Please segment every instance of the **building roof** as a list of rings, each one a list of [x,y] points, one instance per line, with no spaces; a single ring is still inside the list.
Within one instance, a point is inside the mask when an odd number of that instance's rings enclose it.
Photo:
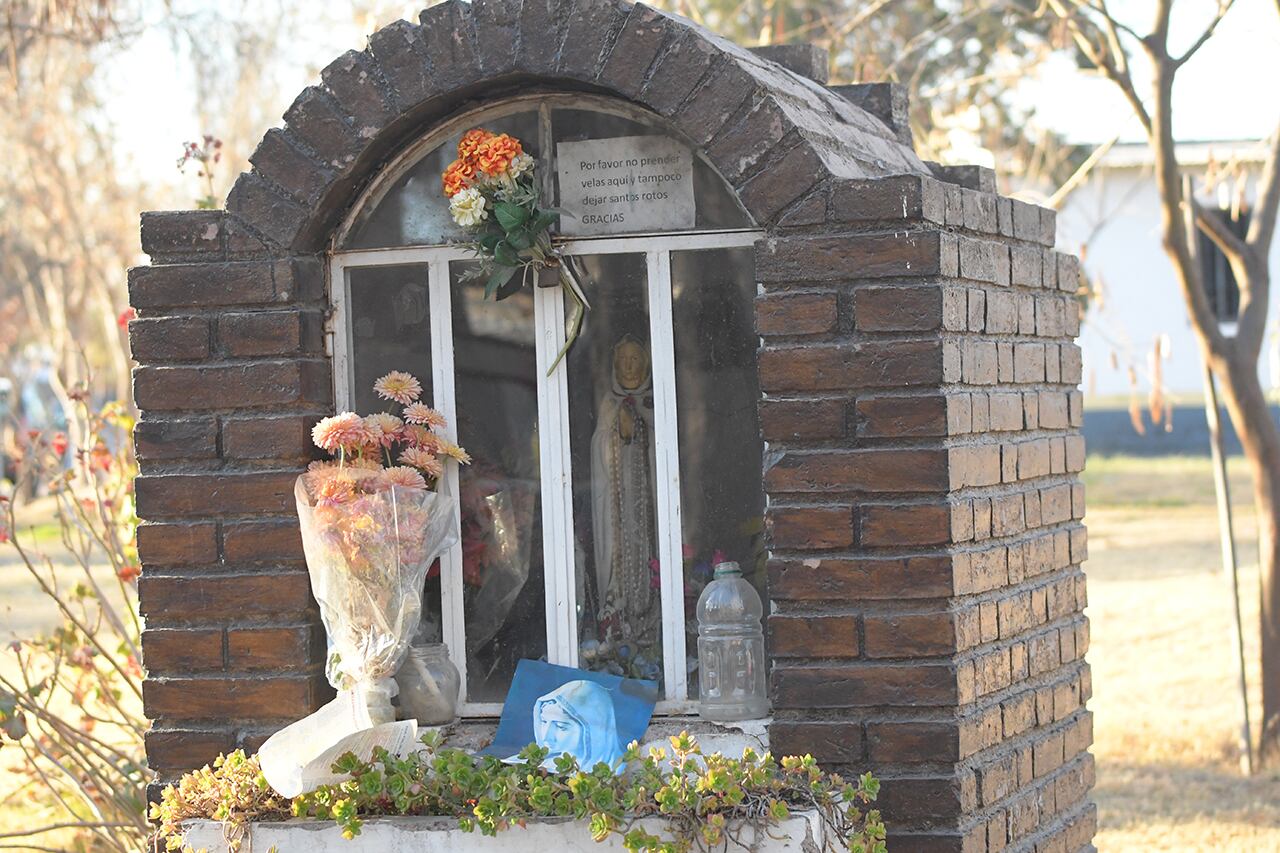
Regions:
[[[1260,162],[1267,156],[1266,140],[1254,139],[1236,140],[1204,140],[1179,142],[1176,147],[1179,162],[1184,165],[1207,165],[1210,161],[1224,162],[1234,160],[1248,162]],[[1153,151],[1146,141],[1133,143],[1116,143],[1104,154],[1096,169],[1127,169],[1148,167],[1154,164]]]

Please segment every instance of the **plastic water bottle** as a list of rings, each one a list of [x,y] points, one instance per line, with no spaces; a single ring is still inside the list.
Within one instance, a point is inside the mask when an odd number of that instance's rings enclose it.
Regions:
[[[761,718],[768,714],[765,677],[766,669],[764,642],[761,621],[763,609],[759,595],[743,577],[740,567],[734,561],[716,564],[713,580],[702,591],[697,606],[700,704],[699,713],[710,720],[727,721]]]

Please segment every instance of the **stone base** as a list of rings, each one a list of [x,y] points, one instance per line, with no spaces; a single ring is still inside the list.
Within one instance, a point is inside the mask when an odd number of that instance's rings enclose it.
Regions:
[[[345,840],[337,826],[329,821],[303,820],[252,824],[240,850],[275,850],[281,853],[464,853],[477,850],[486,853],[524,853],[535,850],[563,853],[607,853],[625,850],[620,836],[613,836],[599,845],[592,840],[585,821],[550,819],[529,822],[526,828],[513,827],[493,837],[460,831],[456,819],[433,817],[397,817],[367,820],[356,839]],[[765,832],[743,827],[739,841],[754,853],[811,853],[823,849],[823,828],[815,813],[797,813]],[[189,848],[216,853],[229,853],[221,823],[203,820],[188,822],[184,842]],[[642,825],[656,835],[664,831],[664,821],[652,818]]]

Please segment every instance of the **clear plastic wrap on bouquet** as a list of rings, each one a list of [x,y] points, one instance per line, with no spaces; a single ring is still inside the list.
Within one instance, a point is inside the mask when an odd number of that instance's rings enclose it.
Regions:
[[[393,485],[367,491],[361,490],[341,501],[312,501],[302,476],[294,486],[302,537],[313,593],[319,605],[328,640],[326,676],[337,690],[378,691],[387,687],[406,654],[421,613],[424,582],[430,565],[457,540],[453,498],[447,494]]]

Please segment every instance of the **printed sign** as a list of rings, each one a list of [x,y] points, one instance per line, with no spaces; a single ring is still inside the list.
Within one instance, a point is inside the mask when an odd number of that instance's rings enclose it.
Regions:
[[[560,229],[563,234],[577,236],[692,229],[696,223],[693,181],[693,154],[688,148],[671,139],[661,136],[631,136],[557,144],[557,156],[562,215]]]

